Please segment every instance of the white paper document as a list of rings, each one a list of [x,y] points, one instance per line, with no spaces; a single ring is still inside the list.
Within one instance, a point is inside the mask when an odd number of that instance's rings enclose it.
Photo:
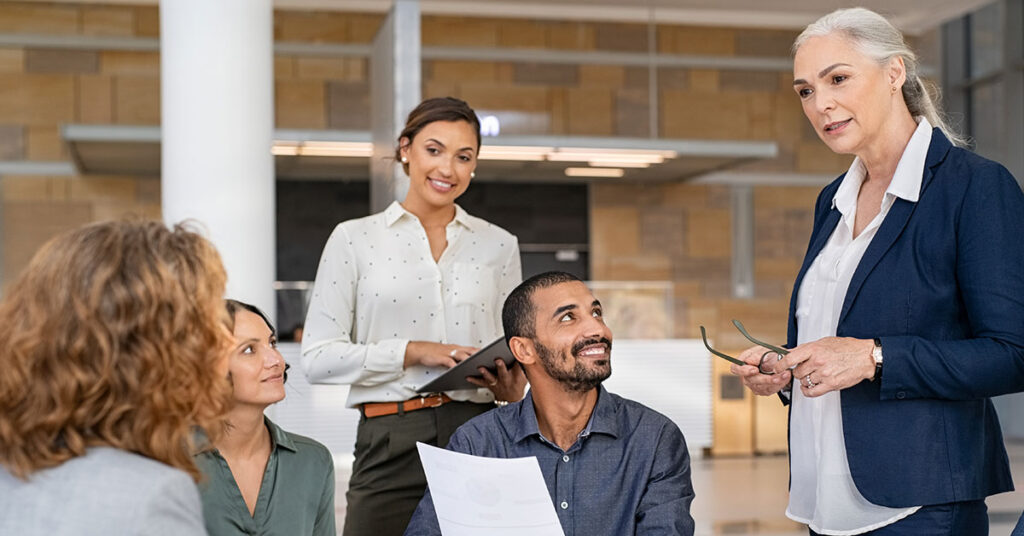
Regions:
[[[536,458],[532,457],[507,459],[487,458],[458,453],[420,443],[416,443],[426,476],[442,536],[564,536]]]

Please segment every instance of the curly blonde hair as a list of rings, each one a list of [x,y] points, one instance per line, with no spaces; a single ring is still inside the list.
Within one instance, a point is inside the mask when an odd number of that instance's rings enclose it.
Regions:
[[[171,229],[156,221],[122,221],[93,224],[59,235],[42,246],[0,305],[0,429],[0,462],[19,478],[84,454],[89,446],[104,445],[138,453],[190,473],[197,481],[200,475],[192,457],[196,425],[210,432],[220,430],[230,390],[220,371],[233,340],[224,327],[225,312],[222,299],[227,278],[216,249],[205,238],[179,225]]]

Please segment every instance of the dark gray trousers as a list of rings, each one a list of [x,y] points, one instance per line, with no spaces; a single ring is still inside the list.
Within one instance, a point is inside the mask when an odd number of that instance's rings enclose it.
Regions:
[[[360,419],[355,446],[355,460],[347,494],[347,507],[343,536],[402,536],[426,488],[426,481],[415,445],[417,441],[445,448],[453,432],[468,420],[493,408],[493,404],[480,404],[464,402],[450,402],[439,407],[419,410],[403,414]]]

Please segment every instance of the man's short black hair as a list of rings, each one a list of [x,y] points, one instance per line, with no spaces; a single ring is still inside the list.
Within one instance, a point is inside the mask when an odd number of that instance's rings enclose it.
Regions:
[[[575,281],[582,282],[577,276],[566,272],[556,271],[549,271],[531,277],[513,289],[504,302],[502,313],[502,320],[505,338],[507,345],[512,337],[524,337],[532,339],[536,336],[534,321],[535,311],[532,296],[536,290],[547,288],[558,284]]]

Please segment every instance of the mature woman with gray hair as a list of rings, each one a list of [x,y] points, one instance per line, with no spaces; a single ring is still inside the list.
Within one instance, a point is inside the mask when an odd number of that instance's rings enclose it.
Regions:
[[[776,353],[758,345],[745,351],[732,370],[757,395],[780,395],[790,406],[790,497],[786,516],[808,525],[811,534],[876,534],[983,535],[989,533],[985,496],[1013,489],[998,420],[989,397],[1019,390],[1024,383],[1024,233],[1024,194],[1007,169],[961,148],[962,142],[944,122],[918,73],[918,63],[898,30],[879,14],[859,8],[834,11],[807,27],[794,43],[794,89],[815,132],[834,152],[856,156],[849,170],[819,194],[809,247],[794,287],[789,314],[788,351]]]

